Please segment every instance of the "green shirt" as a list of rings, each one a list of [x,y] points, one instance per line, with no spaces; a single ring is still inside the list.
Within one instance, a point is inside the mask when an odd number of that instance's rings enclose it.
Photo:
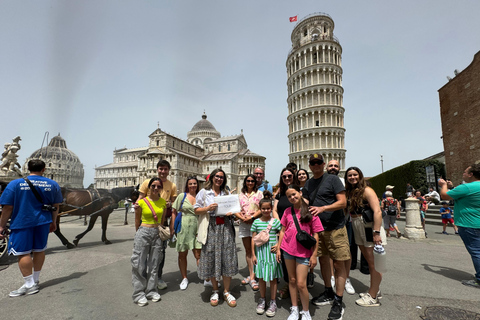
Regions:
[[[447,195],[455,200],[455,225],[470,228],[480,229],[480,180],[460,185],[447,192]]]

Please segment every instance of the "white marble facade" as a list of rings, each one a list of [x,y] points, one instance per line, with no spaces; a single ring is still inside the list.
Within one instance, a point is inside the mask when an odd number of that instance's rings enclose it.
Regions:
[[[157,128],[149,137],[148,147],[144,147],[128,149],[126,148],[114,150],[112,163],[95,168],[95,187],[108,189],[116,187],[132,186],[141,183],[146,179],[156,176],[156,165],[159,160],[166,159],[171,165],[169,180],[173,181],[181,192],[188,176],[195,175],[203,182],[207,176],[214,168],[222,168],[226,173],[230,189],[242,187],[244,175],[252,172],[257,166],[264,167],[266,158],[250,151],[243,134],[223,137],[208,120],[204,113],[201,120],[197,122],[187,134],[187,140],[176,137]]]

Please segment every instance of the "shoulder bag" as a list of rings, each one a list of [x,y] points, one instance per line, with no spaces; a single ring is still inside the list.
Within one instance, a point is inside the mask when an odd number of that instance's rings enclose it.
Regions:
[[[307,249],[311,249],[312,247],[316,245],[317,242],[315,238],[304,230],[301,229],[298,222],[294,208],[293,209],[293,205],[291,208],[293,219],[295,223],[297,231],[296,239],[301,245]]]
[[[145,202],[152,212],[154,219],[157,223],[158,224],[159,236],[162,241],[168,240],[170,237],[170,229],[163,225],[158,221],[158,217],[153,207],[147,197],[144,198],[143,197],[144,201]]]
[[[253,238],[254,244],[258,247],[259,247],[268,242],[270,237],[269,233],[273,224],[274,220],[274,218],[271,218],[267,227],[267,228],[261,231],[254,237]]]
[[[174,231],[175,233],[179,233],[181,231],[182,223],[181,225],[182,219],[182,212],[181,212],[187,193],[184,193],[184,196],[179,209],[176,216],[174,223]]]

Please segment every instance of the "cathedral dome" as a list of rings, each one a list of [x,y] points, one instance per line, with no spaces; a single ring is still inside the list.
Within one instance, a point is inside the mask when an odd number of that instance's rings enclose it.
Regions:
[[[34,151],[28,159],[27,157],[24,167],[24,172],[28,171],[27,165],[29,160],[34,159],[42,159],[46,164],[46,170],[44,176],[56,181],[61,187],[83,188],[83,184],[84,172],[83,165],[78,157],[75,153],[68,149],[65,140],[59,135],[52,138],[47,146]]]
[[[221,134],[217,131],[211,122],[207,120],[207,115],[204,113],[201,120],[197,122],[187,134],[187,141],[193,144],[203,146],[204,142],[209,141],[220,138]]]

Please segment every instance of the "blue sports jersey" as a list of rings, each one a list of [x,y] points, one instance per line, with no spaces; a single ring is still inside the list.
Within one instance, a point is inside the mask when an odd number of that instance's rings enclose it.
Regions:
[[[0,205],[13,205],[13,210],[11,218],[10,230],[34,227],[52,222],[52,213],[49,211],[42,211],[41,209],[43,204],[38,201],[25,180],[22,178],[13,181],[9,183],[0,198]],[[63,199],[59,185],[54,181],[42,176],[32,175],[27,177],[36,188],[42,199],[44,204],[57,204],[62,203]]]

